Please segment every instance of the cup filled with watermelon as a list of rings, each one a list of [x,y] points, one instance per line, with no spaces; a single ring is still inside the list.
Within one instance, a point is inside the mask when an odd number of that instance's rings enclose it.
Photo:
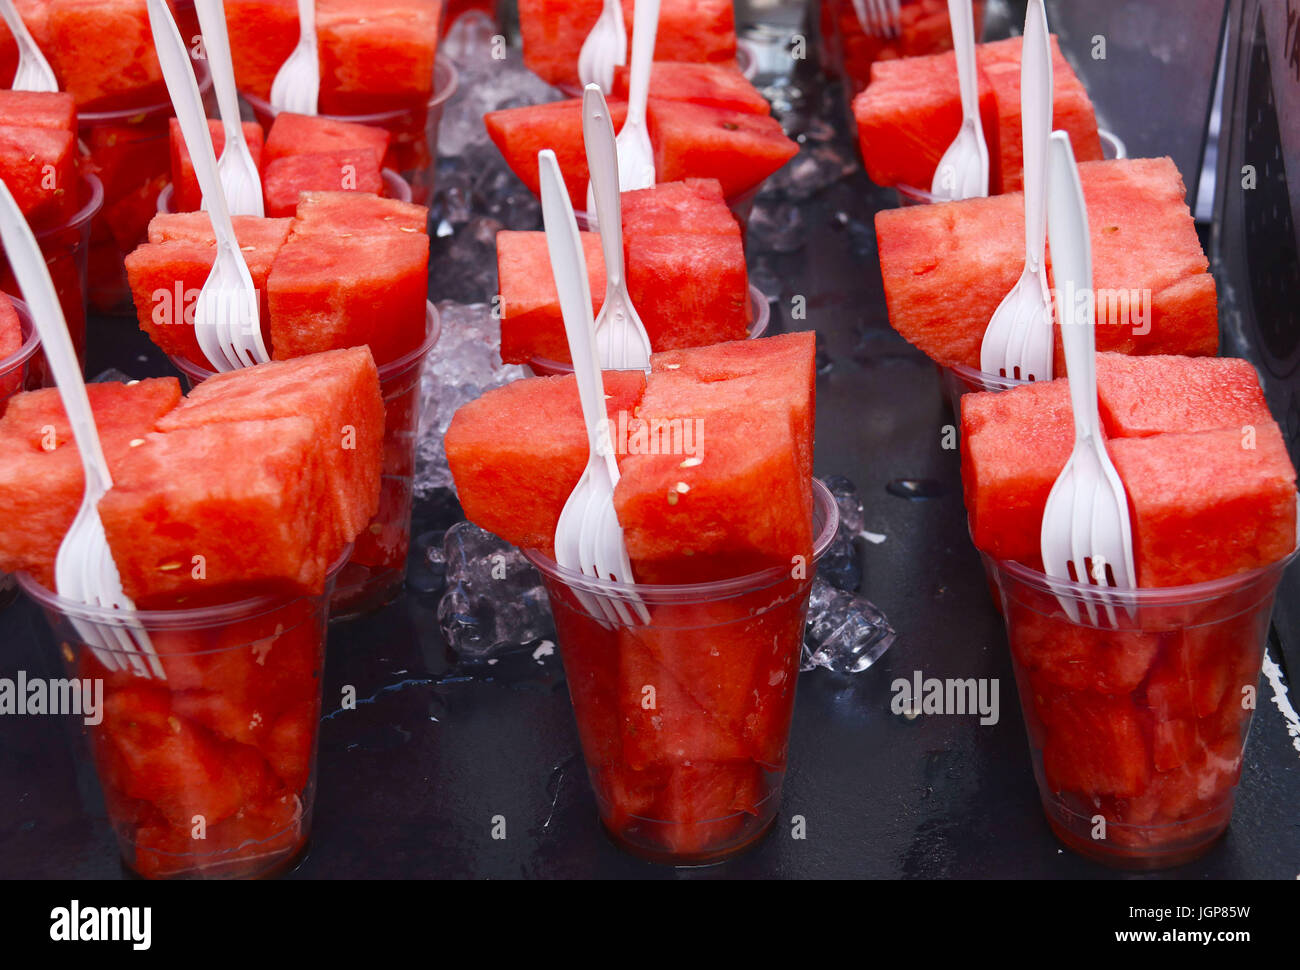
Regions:
[[[457,412],[445,436],[448,462],[468,519],[520,548],[542,574],[549,594],[577,726],[602,823],[619,844],[644,857],[685,865],[716,861],[751,845],[773,822],[779,803],[811,576],[835,532],[837,515],[831,495],[812,479],[815,355],[814,335],[806,332],[653,354],[650,371],[608,371],[604,376],[609,425],[621,475],[614,497],[637,586],[592,580],[554,563],[554,537],[561,512],[588,461],[588,447],[574,375],[528,378],[489,392]],[[614,628],[593,612],[591,596],[641,601],[647,611],[639,622]]]
[[[0,504],[10,512],[0,524],[0,570],[17,573],[23,590],[46,612],[57,649],[73,675],[103,683],[103,721],[88,728],[90,747],[124,857],[133,871],[148,877],[238,877],[266,874],[289,863],[304,845],[310,826],[323,653],[331,593],[355,541],[380,504],[384,408],[377,369],[367,348],[361,347],[266,364],[214,377],[183,399],[175,378],[88,385],[87,393],[114,483],[97,508],[123,588],[138,610],[128,616],[59,597],[54,561],[84,494],[80,458],[57,390],[46,389],[14,395],[0,418],[0,450],[13,458],[0,464]],[[148,636],[149,645],[133,652],[120,645],[111,628],[133,623]]]
[[[319,117],[380,128],[390,133],[391,141],[382,165],[397,172],[411,184],[415,201],[427,205],[433,194],[439,130],[443,109],[458,85],[457,71],[448,61],[436,59],[443,5],[425,0],[327,0],[316,5],[320,76]],[[263,0],[228,0],[225,7],[237,84],[258,122],[269,132],[277,114],[269,95],[277,72],[298,44],[299,30],[296,7],[291,3],[268,3]]]
[[[1096,588],[1046,578],[1038,541],[1047,498],[1072,449],[1074,423],[1065,380],[968,395],[961,399],[963,480],[972,538],[982,553],[1003,611],[1042,800],[1051,826],[1066,845],[1090,857],[1121,866],[1150,867],[1180,864],[1207,848],[1227,827],[1258,683],[1275,590],[1296,549],[1296,475],[1250,363],[1234,359],[1103,354],[1098,357],[1098,393],[1106,446],[1129,496],[1138,590],[1123,595],[1129,608],[1108,612],[1097,603]]]
[[[749,284],[740,224],[725,202],[721,185],[716,179],[688,179],[621,194],[628,293],[641,318],[654,351],[667,351],[762,336],[771,317],[767,297]],[[505,231],[497,234],[501,319],[501,354],[503,362],[528,365],[536,375],[572,373],[567,340],[543,231]],[[581,232],[595,316],[605,297],[605,263],[598,233]]]

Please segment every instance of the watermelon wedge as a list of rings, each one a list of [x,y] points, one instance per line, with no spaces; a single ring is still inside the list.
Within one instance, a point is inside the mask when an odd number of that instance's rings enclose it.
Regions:
[[[0,91],[0,174],[28,221],[38,228],[62,224],[78,207],[77,114],[75,101],[66,93]]]
[[[519,21],[526,66],[550,84],[578,86],[577,62],[582,45],[601,13],[601,0],[520,0]],[[661,6],[655,49],[656,60],[729,63],[735,60],[736,48],[734,12],[730,0],[664,0]],[[634,0],[623,0],[623,9],[630,50],[634,18]]]
[[[197,212],[202,206],[202,195],[188,150],[180,131],[179,121],[170,118],[171,179],[173,188],[172,212]],[[262,128],[255,122],[246,122],[242,125],[245,141],[256,167],[261,171],[264,142]],[[208,124],[216,156],[220,158],[225,146],[224,128],[219,120],[209,119]]]
[[[422,206],[397,200],[367,196],[338,191],[317,191],[304,193],[300,199],[290,235],[292,240],[324,233],[344,238],[375,233],[418,233],[428,235],[428,209]]]
[[[155,53],[145,0],[58,0],[49,5],[46,43],[43,50],[58,78],[61,89],[71,94],[82,109],[109,110],[156,104],[167,100],[161,70]]]
[[[263,176],[263,187],[267,215],[271,217],[294,216],[303,191],[339,191],[378,195],[383,192],[383,179],[373,153],[366,149],[324,153],[292,155],[280,158],[269,164]]]
[[[873,64],[878,61],[891,61],[952,50],[952,41],[946,0],[917,0],[900,6],[898,10],[900,30],[896,36],[879,36],[865,31],[850,0],[827,0],[820,5],[822,38],[839,41],[833,58],[851,83],[855,94],[869,82]],[[983,31],[983,2],[976,0],[973,5],[975,36],[980,37]]]
[[[58,393],[54,388],[13,395],[0,419],[0,449],[9,457],[0,464],[0,499],[9,513],[0,520],[0,572],[28,572],[45,587],[54,588],[53,564],[60,544],[81,503],[84,486],[82,467]],[[147,380],[131,385],[97,383],[88,385],[89,399],[112,474],[117,478],[133,441],[150,433],[158,419],[177,405],[182,394],[178,381],[169,378]]]
[[[1101,416],[1106,433],[1113,437],[1141,437],[1170,432],[1190,433],[1267,424],[1272,420],[1255,368],[1243,359],[1210,357],[1192,358],[1154,356],[1135,358],[1120,354],[1102,354],[1098,360]],[[1160,388],[1160,393],[1151,393],[1152,387]]]
[[[78,124],[76,103],[72,96],[64,92],[40,92],[5,90],[0,92],[0,125],[36,128],[75,132]]]
[[[656,60],[652,67],[649,95],[656,99],[688,102],[721,109],[767,115],[771,112],[770,104],[733,64]],[[613,98],[625,101],[629,98],[630,65],[615,68],[613,86],[610,93]]]
[[[535,358],[557,361],[569,361],[568,345],[544,233],[536,232],[501,231],[497,237],[498,275],[502,305],[500,354],[504,363],[526,363]],[[598,314],[604,299],[605,268],[599,234],[584,231],[581,235],[585,255],[594,313]]]
[[[1187,204],[1182,179],[1170,158],[1085,162],[1078,167],[1088,208],[1098,306],[1097,349],[1132,354],[1215,355],[1218,345],[1218,314],[1214,283]],[[875,223],[882,275],[891,326],[942,366],[964,365],[978,370],[980,345],[989,319],[1015,283],[1023,263],[1023,198],[1016,192],[996,197],[878,212]],[[1057,335],[1056,374],[1064,373],[1064,356]],[[961,302],[949,299],[954,292],[963,293]]]
[[[668,101],[651,98],[647,108],[647,122],[655,153],[656,177],[658,181],[667,182],[688,178],[717,178],[727,199],[734,199],[757,187],[798,153],[798,145],[785,135],[779,122],[773,117],[677,101]]]
[[[1138,710],[1128,696],[1113,697],[1091,692],[1062,690],[1036,692],[1038,708],[1047,726],[1047,736],[1043,751],[1043,764],[1049,787],[1055,792],[1070,791],[1089,796],[1111,795],[1129,797],[1141,794],[1149,784],[1153,770],[1150,749],[1143,730]]]
[[[369,151],[375,155],[376,164],[381,164],[388,151],[391,137],[388,131],[382,128],[315,116],[307,116],[285,112],[277,115],[267,135],[264,154],[267,164],[294,155],[327,153],[341,151]]]

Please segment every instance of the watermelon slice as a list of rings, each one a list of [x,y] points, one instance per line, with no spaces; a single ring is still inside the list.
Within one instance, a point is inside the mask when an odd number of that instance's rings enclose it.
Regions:
[[[647,123],[654,148],[657,180],[666,182],[692,177],[717,178],[727,199],[735,199],[754,189],[798,153],[798,145],[785,135],[779,122],[772,117],[677,101],[668,101],[651,98],[647,108]]]
[[[553,149],[575,210],[585,212],[587,185],[590,178],[582,132],[582,100],[574,99],[495,111],[484,114],[484,121],[491,139],[504,156],[508,165],[535,195],[539,195],[538,152],[543,149]],[[608,106],[612,123],[617,131],[626,119],[626,102],[611,101]],[[669,180],[661,175],[660,180]]]
[[[550,84],[576,86],[581,83],[576,70],[581,46],[601,13],[601,0],[520,0],[519,19],[526,66]],[[661,6],[655,49],[656,60],[733,63],[736,53],[734,10],[729,0],[664,0]],[[634,20],[634,0],[622,0],[629,53]]]
[[[733,64],[668,61],[657,59],[653,65],[649,90],[650,96],[657,99],[688,102],[721,109],[767,115],[771,112],[770,104]],[[611,97],[625,101],[629,99],[630,65],[615,68]]]
[[[66,92],[42,92],[3,90],[0,94],[0,125],[48,129],[58,131],[76,132],[78,126],[76,101]]]
[[[197,212],[202,206],[202,195],[188,150],[183,139],[178,120],[173,117],[170,121],[171,176],[173,189],[172,212]],[[255,122],[245,122],[242,126],[245,139],[255,166],[261,171],[264,142],[262,128]],[[224,128],[220,120],[210,119],[208,124],[216,156],[220,158],[225,146]]]
[[[516,546],[551,551],[561,509],[580,477],[588,459],[588,447],[574,377],[526,379],[489,392],[458,410],[445,435],[445,446],[460,501],[468,519]],[[641,372],[607,372],[604,377],[610,417],[617,427],[620,413],[628,416],[642,396],[646,379]],[[500,434],[503,427],[512,428],[511,435]],[[539,467],[548,471],[539,476]]]
[[[1270,423],[1272,419],[1255,370],[1245,359],[1209,357],[1195,358],[1152,356],[1135,359],[1121,354],[1104,354],[1097,357],[1101,417],[1107,433],[1113,437],[1142,437],[1168,432],[1190,433]],[[1160,393],[1152,393],[1152,387],[1160,388]]]
[[[304,236],[332,233],[341,238],[383,232],[428,234],[428,209],[422,206],[391,199],[362,196],[352,192],[306,192],[300,199],[290,238],[295,240]]]
[[[497,236],[498,275],[502,305],[500,354],[504,363],[526,363],[535,358],[565,362],[569,361],[569,350],[544,232],[500,231]],[[605,269],[599,234],[584,232],[581,236],[585,255],[594,313],[598,314],[605,297]]]
[[[1214,281],[1188,209],[1181,177],[1170,158],[1085,162],[1078,166],[1088,208],[1098,303],[1097,349],[1132,354],[1215,355],[1218,344],[1218,316]],[[1017,279],[1023,260],[1023,197],[1013,192],[998,197],[882,211],[875,218],[882,277],[892,327],[942,366],[964,365],[978,370],[980,345],[989,319]],[[1064,356],[1057,337],[1056,373],[1064,373]],[[950,299],[954,292],[963,293],[961,302]]]
[[[365,347],[324,353],[213,376],[197,386],[184,403],[158,421],[158,430],[164,432],[231,422],[266,421],[298,415],[312,422],[326,463],[330,497],[340,547],[356,538],[377,512],[384,437],[384,415],[377,368]]]
[[[165,353],[187,359],[202,366],[210,366],[194,333],[194,307],[215,261],[215,240],[207,214],[196,212],[156,216],[149,225],[150,241],[126,257],[125,264],[140,327]],[[233,218],[236,235],[261,303],[261,317],[264,340],[271,336],[267,288],[272,266],[289,233],[290,220],[239,216]]]
[[[1111,441],[1110,450],[1133,505],[1134,551],[1140,585],[1157,587],[1198,583],[1266,566],[1288,555],[1296,546],[1296,476],[1277,424],[1270,419],[1245,432],[1241,428],[1188,434],[1167,434]]]
[[[381,164],[388,151],[391,135],[383,128],[315,116],[307,116],[285,112],[277,115],[266,138],[264,156],[267,164],[294,155],[327,153],[341,151],[371,151],[377,164]]]
[[[730,236],[736,232],[738,224],[734,215],[727,206],[721,184],[715,179],[691,179],[672,182],[661,182],[650,188],[621,193],[622,221],[625,237],[636,238],[651,235],[673,235],[696,234]]]
[[[48,16],[48,40],[43,49],[60,82],[60,88],[72,95],[82,109],[109,110],[155,104],[167,100],[161,70],[155,53],[145,0],[59,0],[50,4]]]
[[[345,347],[367,346],[380,367],[417,349],[426,340],[429,238],[420,232],[372,234],[347,238],[323,231],[298,234],[279,251],[267,282],[273,355],[277,361]]]
[[[52,128],[20,127],[0,123],[0,175],[26,218],[36,227],[60,225],[76,209],[78,201],[77,187],[79,178],[76,162],[76,138],[73,131]]]
[[[366,149],[287,156],[270,163],[262,177],[267,215],[272,217],[293,216],[303,192],[327,190],[379,195],[383,192],[383,178],[373,153]]]
[[[57,550],[80,505],[84,488],[82,468],[57,389],[46,389],[10,397],[0,423],[0,448],[8,457],[0,466],[0,500],[9,513],[0,520],[0,572],[28,572],[46,588],[54,589],[53,569]],[[116,480],[132,442],[149,433],[159,418],[177,405],[181,396],[180,384],[173,378],[147,380],[135,384],[93,383],[86,388],[110,469]]]
[[[126,593],[143,609],[221,603],[269,593],[321,595],[327,571],[337,553],[327,475],[315,424],[307,418],[295,417],[264,421],[212,424],[150,435],[123,460],[113,488],[98,505],[105,530]]]
[[[854,98],[853,109],[866,168],[871,180],[880,186],[907,185],[928,190],[941,157],[961,127],[961,111],[954,55],[950,51],[938,54],[881,61],[872,65],[870,85]],[[990,194],[1018,190],[1023,181],[1019,87],[1021,37],[977,46],[981,120],[990,156]],[[1094,111],[1082,85],[1062,55],[1053,36],[1053,65],[1054,83],[1053,128],[1068,130],[1079,161],[1100,160],[1102,155]]]

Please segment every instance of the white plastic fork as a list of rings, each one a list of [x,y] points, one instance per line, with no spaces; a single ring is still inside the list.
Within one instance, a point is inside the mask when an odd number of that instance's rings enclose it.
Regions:
[[[196,7],[203,38],[203,45],[212,76],[224,133],[224,147],[218,162],[218,172],[231,214],[263,217],[265,211],[260,175],[244,137],[223,2],[219,0],[196,0]]]
[[[852,0],[860,24],[865,33],[885,39],[901,37],[901,14],[899,0]]]
[[[211,135],[187,49],[164,0],[147,0],[155,46],[175,112],[199,182],[216,239],[217,249],[213,267],[195,305],[194,323],[198,344],[216,371],[224,372],[266,362],[270,359],[262,337],[258,295],[236,237],[218,171]]]
[[[1115,625],[1115,605],[1129,605],[1111,590],[1137,587],[1128,497],[1103,441],[1098,409],[1095,342],[1095,300],[1092,288],[1091,242],[1083,193],[1069,137],[1064,131],[1052,133],[1049,154],[1048,224],[1061,328],[1075,428],[1075,448],[1049,495],[1042,522],[1041,549],[1046,575],[1098,590],[1081,595],[1092,626],[1098,625],[1096,605],[1104,607],[1110,627]],[[1074,623],[1080,620],[1073,598],[1057,586],[1056,597]]]
[[[59,90],[57,80],[47,60],[29,32],[11,0],[0,0],[0,14],[3,18],[15,40],[18,52],[18,65],[11,88],[16,91],[55,92]]]
[[[595,353],[595,329],[585,258],[575,218],[554,152],[546,149],[539,154],[542,209],[549,255],[573,363],[589,445],[589,459],[585,470],[562,510],[555,535],[556,563],[592,578],[634,586],[633,573],[613,498],[620,477],[609,428],[602,375]],[[631,590],[624,596],[596,595],[574,590],[590,616],[612,626],[650,622],[644,602]]]
[[[981,349],[981,371],[1007,378],[1032,381],[1053,379],[1054,334],[1051,300],[1045,261],[1046,223],[1046,161],[1052,121],[1053,87],[1050,39],[1043,0],[1030,0],[1024,29],[1021,80],[1022,133],[1024,166],[1025,263],[1019,280],[997,308],[985,332]]]
[[[595,325],[597,357],[601,367],[608,369],[649,371],[651,350],[649,338],[630,296],[627,284],[621,216],[621,196],[619,188],[619,168],[614,132],[605,98],[597,84],[589,84],[584,91],[584,138],[594,200],[606,271],[606,289],[604,301]]]
[[[616,138],[620,189],[628,191],[653,187],[656,179],[654,155],[648,132],[646,110],[660,14],[660,0],[638,0],[635,4],[628,106],[626,119]],[[589,198],[588,212],[593,211]]]
[[[583,85],[596,84],[605,92],[611,91],[616,67],[626,64],[627,54],[627,37],[621,3],[617,0],[604,0],[603,10],[581,48],[578,64],[579,77]]]
[[[71,617],[81,638],[109,671],[134,669],[141,677],[167,679],[146,630],[131,618],[136,606],[123,590],[98,511],[99,500],[112,488],[112,479],[102,448],[82,375],[45,259],[29,227],[6,185],[0,180],[0,240],[27,303],[64,406],[83,465],[85,485],[81,506],[60,546],[55,563],[56,591],[61,598],[100,609],[124,611],[121,625]]]
[[[276,112],[316,115],[318,111],[320,80],[315,0],[298,0],[297,4],[300,32],[298,44],[277,73],[271,89],[271,103]]]
[[[959,132],[945,152],[936,169],[931,188],[932,194],[945,201],[988,196],[989,156],[980,116],[973,15],[971,0],[948,0],[948,4],[963,116]]]

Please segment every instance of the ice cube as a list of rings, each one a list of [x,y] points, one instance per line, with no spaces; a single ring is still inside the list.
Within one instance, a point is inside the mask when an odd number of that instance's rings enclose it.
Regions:
[[[819,562],[817,575],[838,589],[850,592],[856,591],[861,584],[862,570],[859,553],[854,539],[863,531],[865,523],[864,507],[855,485],[848,479],[842,476],[829,476],[822,483],[831,491],[839,509],[839,527],[830,547]]]
[[[818,575],[813,581],[805,630],[801,671],[823,668],[839,674],[853,674],[866,670],[891,647],[895,639],[895,632],[882,612],[865,598],[837,589]]]

